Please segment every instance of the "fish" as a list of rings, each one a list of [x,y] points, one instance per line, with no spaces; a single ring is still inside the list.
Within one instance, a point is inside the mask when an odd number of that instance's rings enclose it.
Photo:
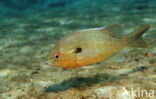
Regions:
[[[148,48],[148,46],[146,42],[141,38],[144,33],[148,30],[149,30],[150,26],[149,24],[141,26],[140,26],[132,32],[127,35],[124,37],[118,37],[113,34],[115,34],[117,35],[122,32],[122,26],[118,24],[114,24],[103,27],[87,29],[76,31],[60,39],[54,46],[50,51],[47,57],[47,61],[46,64],[53,66],[60,67],[66,69],[71,69],[78,68],[84,66],[88,66],[88,65],[97,63],[101,62],[105,60],[111,56],[124,48],[129,47],[135,47],[144,48]]]

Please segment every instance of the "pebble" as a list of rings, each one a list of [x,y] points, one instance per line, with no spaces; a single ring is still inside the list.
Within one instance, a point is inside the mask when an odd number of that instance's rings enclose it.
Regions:
[[[151,57],[152,55],[149,51],[148,53],[147,51],[146,56]]]
[[[110,69],[116,69],[114,65],[110,65],[109,68]]]
[[[0,70],[0,77],[6,77],[10,72],[10,70],[6,69],[4,70]]]

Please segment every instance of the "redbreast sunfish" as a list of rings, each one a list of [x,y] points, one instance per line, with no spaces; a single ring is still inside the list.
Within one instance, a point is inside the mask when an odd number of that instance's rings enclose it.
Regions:
[[[133,32],[122,38],[118,38],[112,35],[112,33],[117,33],[121,30],[120,25],[119,25],[116,24],[105,27],[88,29],[77,31],[66,36],[59,40],[51,50],[48,56],[48,60],[47,63],[52,66],[62,67],[63,68],[67,69],[72,68],[76,68],[87,65],[100,62],[105,60],[112,55],[118,51],[126,47],[131,46],[143,48],[147,48],[148,47],[141,37],[150,27],[150,25],[147,25],[141,26]]]

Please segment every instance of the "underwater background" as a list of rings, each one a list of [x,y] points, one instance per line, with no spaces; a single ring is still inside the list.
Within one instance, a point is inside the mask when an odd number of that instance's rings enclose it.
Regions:
[[[0,99],[150,99],[156,99],[156,0],[0,0]],[[117,36],[126,35],[135,27],[139,25],[150,24],[151,26],[150,30],[142,37],[148,43],[149,47],[145,49],[139,48],[126,48],[111,57],[106,61],[83,68],[71,69],[67,69],[67,70],[53,66],[49,66],[45,64],[49,51],[60,38],[77,30],[107,26],[113,24],[118,24],[125,25],[123,34],[116,34]],[[136,95],[132,95],[132,89],[137,90]],[[147,92],[139,96],[139,95],[142,90],[147,90]],[[126,89],[127,94],[124,93]]]

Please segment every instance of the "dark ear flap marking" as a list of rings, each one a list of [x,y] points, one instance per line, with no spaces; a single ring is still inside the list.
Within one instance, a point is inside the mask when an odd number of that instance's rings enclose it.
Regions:
[[[75,49],[74,52],[74,53],[78,53],[82,52],[82,48],[79,47]]]

